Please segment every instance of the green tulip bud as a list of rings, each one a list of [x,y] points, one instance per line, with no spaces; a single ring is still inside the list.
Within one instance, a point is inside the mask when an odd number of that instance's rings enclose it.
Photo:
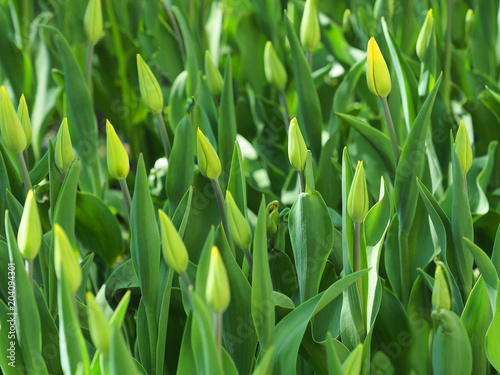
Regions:
[[[68,126],[67,117],[62,122],[60,128],[56,137],[55,154],[55,162],[57,166],[62,173],[66,173],[74,159],[74,153],[70,134]]]
[[[423,62],[425,58],[426,48],[429,40],[433,35],[433,26],[434,20],[433,16],[432,9],[430,9],[427,14],[427,16],[421,29],[417,40],[416,51],[417,55],[421,62]]]
[[[369,207],[368,191],[367,186],[365,173],[362,161],[358,161],[357,167],[354,176],[351,186],[348,198],[347,207],[348,213],[352,221],[356,223],[362,223],[368,211]]]
[[[264,65],[266,78],[269,83],[273,85],[279,90],[284,90],[286,86],[287,80],[287,74],[285,69],[282,63],[278,57],[270,41],[268,41],[265,46],[264,55]]]
[[[28,109],[25,98],[23,93],[20,99],[20,100],[17,112],[19,118],[26,138],[27,145],[26,148],[31,143],[32,135],[31,123]]]
[[[205,177],[211,180],[216,180],[221,173],[221,165],[220,160],[214,148],[209,141],[198,127],[197,140],[197,153],[198,163],[200,170],[201,174]]]
[[[87,311],[89,328],[92,341],[97,349],[101,350],[106,356],[109,355],[111,331],[111,327],[105,314],[101,307],[90,292],[86,292]]]
[[[251,242],[252,238],[252,234],[249,223],[239,209],[230,191],[226,191],[226,206],[227,204],[230,233],[234,243],[242,249],[249,249]]]
[[[11,100],[6,91],[5,87],[1,85],[0,92],[1,101],[0,106],[1,128],[3,137],[10,150],[17,155],[23,152],[27,145],[26,137],[20,120],[15,110]]]
[[[36,201],[33,191],[29,190],[26,199],[19,227],[17,239],[20,251],[24,259],[33,260],[37,255],[42,244],[42,236],[43,234]]]
[[[101,4],[100,0],[90,0],[87,6],[86,11],[84,17],[84,29],[90,44],[93,45],[97,44],[102,35],[103,31],[103,20],[102,13]]]
[[[160,222],[160,230],[161,234],[163,255],[168,265],[175,270],[178,274],[185,272],[188,266],[188,253],[184,243],[170,219],[162,210],[158,210]]]
[[[267,232],[270,236],[274,236],[277,233],[279,221],[279,210],[278,212],[279,204],[277,200],[270,202],[267,207]]]
[[[297,171],[302,171],[305,169],[307,156],[307,147],[306,145],[296,118],[293,118],[290,124],[288,138],[288,155],[290,163]]]
[[[388,96],[391,90],[391,80],[388,68],[380,49],[373,36],[368,42],[367,55],[367,83],[371,92],[380,98],[384,98]]]
[[[470,37],[471,29],[474,19],[474,13],[472,9],[468,9],[465,19],[465,44],[466,48],[468,48],[470,43]]]
[[[142,99],[145,105],[151,113],[156,114],[160,114],[163,110],[163,97],[161,89],[156,78],[149,67],[138,53],[137,55],[137,64],[138,70],[140,91]]]
[[[215,312],[224,312],[230,304],[230,288],[226,270],[224,264],[217,247],[213,246],[212,248],[208,273],[206,288],[206,299],[209,305],[213,308]]]
[[[350,9],[346,9],[343,15],[342,24],[342,29],[344,33],[351,31],[351,24],[350,20],[351,16],[351,11]]]
[[[205,54],[205,61],[204,59],[205,67],[205,72],[208,85],[210,91],[213,95],[217,97],[221,94],[223,86],[223,79],[217,67],[214,63],[212,59],[208,50],[207,50]]]
[[[106,124],[107,140],[106,145],[107,161],[108,171],[112,177],[118,180],[122,180],[126,178],[129,172],[130,167],[129,164],[129,158],[127,153],[122,143],[116,133],[111,123],[107,119]]]
[[[53,228],[54,232],[54,239],[55,243],[54,248],[54,265],[56,276],[61,279],[61,268],[63,270],[71,291],[74,292],[79,288],[82,280],[82,276],[81,269],[73,251],[73,248],[66,234],[60,225],[56,223]]]
[[[316,0],[306,0],[305,5],[304,11],[300,27],[300,39],[302,44],[306,51],[314,51],[318,45],[320,41],[320,29],[317,11],[316,8]]]
[[[437,264],[435,272],[435,280],[434,287],[432,293],[432,302],[433,310],[446,309],[451,311],[451,301],[450,286],[449,277],[447,271],[443,266],[443,263],[439,261]]]
[[[472,163],[472,151],[470,139],[465,125],[462,119],[459,127],[454,144],[456,153],[457,153],[464,175],[469,171]]]

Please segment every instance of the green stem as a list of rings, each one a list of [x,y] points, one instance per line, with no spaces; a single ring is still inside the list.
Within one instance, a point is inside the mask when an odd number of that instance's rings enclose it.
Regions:
[[[360,245],[361,229],[361,223],[357,222],[354,222],[354,234],[353,232],[354,237],[353,248],[353,271],[356,272],[361,270],[361,249]],[[357,280],[357,286],[359,294],[360,300],[360,304],[361,310],[364,316],[364,307],[363,294],[362,281],[359,277]]]
[[[165,125],[163,117],[164,116],[160,113],[159,113],[155,115],[158,125],[164,149],[165,154],[168,160],[170,156],[171,150],[171,146],[168,134]]]
[[[87,46],[87,51],[85,69],[85,78],[86,82],[89,92],[90,95],[92,95],[91,89],[92,81],[92,62],[94,49],[94,45],[89,42]]]
[[[221,188],[218,179],[214,180],[211,180],[213,188],[215,193],[222,222],[222,225],[225,233],[232,252],[234,257],[234,245],[230,235],[228,223],[228,214]]]
[[[306,186],[305,175],[304,171],[297,171],[299,180],[300,192],[300,193],[304,193],[306,190]]]
[[[312,73],[313,56],[313,55],[312,51],[306,51],[306,55],[307,61],[311,71]]]
[[[149,306],[147,308],[147,316],[149,336],[150,343],[151,363],[151,370],[153,375],[156,373],[156,356],[157,336],[158,332],[157,331],[156,314],[151,310]]]
[[[27,260],[28,270],[28,274],[31,286],[32,291],[34,292],[33,283],[34,274],[33,259],[29,259]]]
[[[398,142],[395,130],[387,100],[387,96],[383,98],[380,98],[382,105],[384,113],[384,117],[385,117],[390,139],[395,166],[397,167],[400,155]]]
[[[251,274],[253,275],[253,258],[249,250],[250,249],[243,249],[243,252],[247,261],[249,267],[250,273]]]
[[[220,363],[222,364],[222,316],[223,312],[214,312],[214,335],[216,343],[217,351]]]
[[[185,51],[182,35],[176,20],[173,14],[166,1],[162,1],[162,5],[169,19],[173,29],[176,36],[177,42],[178,42],[181,55],[184,64],[186,60]]]
[[[450,93],[451,89],[450,82],[451,60],[452,50],[452,28],[451,30],[452,22],[452,4],[453,0],[447,0],[447,15],[446,36],[445,51],[444,72],[443,83],[444,81],[443,90],[443,96],[447,109],[450,114],[451,109],[450,100]]]
[[[32,186],[27,167],[22,153],[16,155],[18,160],[19,165],[21,170],[22,177],[26,192],[27,194],[31,189],[32,191]]]
[[[284,91],[280,89],[279,93],[279,97],[281,105],[283,109],[283,113],[284,121],[286,132],[288,135],[288,132],[290,121],[289,109],[286,100],[286,96]]]
[[[123,196],[126,209],[129,220],[130,219],[131,203],[131,197],[129,189],[125,179],[120,179],[119,181]]]
[[[192,301],[191,302],[191,297],[189,291],[189,287],[193,284],[191,284],[190,280],[186,271],[185,271],[181,273],[180,274],[181,278],[184,286],[189,305],[191,308],[192,310],[193,306]]]

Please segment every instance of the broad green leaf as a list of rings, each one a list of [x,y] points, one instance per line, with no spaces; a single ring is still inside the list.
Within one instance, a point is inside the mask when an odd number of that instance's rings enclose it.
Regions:
[[[339,359],[333,343],[334,339],[333,340],[329,331],[327,334],[326,347],[327,353],[328,375],[343,374],[344,372]]]
[[[110,375],[137,375],[139,372],[136,366],[136,361],[132,356],[125,342],[122,334],[122,330],[118,327],[112,327],[111,334],[110,354],[109,367]]]
[[[345,375],[359,375],[361,371],[362,363],[363,345],[359,344],[344,362],[342,366]]]
[[[48,162],[49,154],[47,151],[42,157],[29,172],[30,179],[33,185],[35,185],[39,184],[42,180],[46,178],[46,177],[49,172],[49,164]]]
[[[174,275],[174,270],[169,267],[166,271],[167,275],[165,279],[162,295],[159,302],[161,304],[158,310],[158,328],[157,351],[156,374],[163,374],[164,370],[164,362],[166,342],[168,331],[167,331],[169,319],[171,315],[170,304],[172,287],[172,283]],[[166,266],[164,260],[162,263],[165,267],[160,266],[161,270],[165,272]]]
[[[176,131],[177,127],[181,122],[185,116],[185,107],[187,103],[186,87],[188,79],[188,71],[183,71],[176,77],[172,85],[169,97],[168,106],[168,116],[170,127],[173,131]]]
[[[488,153],[481,157],[474,158],[471,168],[466,175],[467,179],[467,190],[472,214],[478,215],[485,214],[489,211],[490,206],[485,193],[491,177],[494,161],[495,152],[498,141],[491,141],[488,147]]]
[[[500,372],[500,299],[497,294],[496,304],[493,321],[491,323],[486,334],[485,342],[486,354],[490,363],[491,363],[496,370]],[[500,281],[498,288],[500,291]]]
[[[180,351],[179,355],[177,375],[188,375],[195,374],[197,370],[196,366],[196,362],[194,356],[194,352],[192,348],[191,336],[193,315],[190,314],[184,328],[184,333],[182,339]]]
[[[16,352],[16,348],[20,347],[14,333],[13,335],[9,333],[10,325],[9,319],[13,318],[8,314],[12,314],[12,313],[4,302],[4,301],[0,299],[0,333],[1,331],[0,340],[0,349],[5,354],[0,357],[0,370],[2,370],[4,375],[19,375],[20,372],[18,368],[23,368],[20,366],[25,366],[23,360],[21,351]],[[10,359],[12,351],[16,355]],[[15,363],[13,360],[15,357]]]
[[[252,375],[267,375],[271,374],[271,362],[274,352],[275,347],[271,346],[264,355],[256,366],[254,372],[253,370]]]

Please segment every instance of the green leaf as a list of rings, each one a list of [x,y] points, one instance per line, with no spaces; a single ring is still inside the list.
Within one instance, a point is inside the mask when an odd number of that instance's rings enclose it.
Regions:
[[[186,87],[188,79],[188,71],[183,71],[176,77],[172,85],[169,97],[168,106],[168,117],[171,129],[175,130],[185,116],[185,107],[187,103]]]
[[[33,185],[36,185],[40,183],[46,177],[49,172],[49,165],[48,161],[49,157],[49,153],[48,152],[43,155],[43,156],[30,171],[29,174],[30,179]]]
[[[474,158],[472,165],[466,176],[467,177],[468,195],[472,214],[478,215],[486,214],[489,210],[490,206],[486,194],[486,190],[490,180],[495,158],[495,152],[498,142],[496,141],[491,141],[488,147],[488,153],[482,157]]]
[[[271,374],[271,361],[274,353],[275,347],[271,346],[264,355],[265,356],[262,356],[260,361],[255,368],[255,369],[252,374],[253,375],[267,375]]]
[[[247,215],[247,193],[245,175],[244,161],[238,141],[234,142],[234,148],[230,172],[227,190],[230,191],[239,209],[246,217]]]
[[[490,325],[486,334],[485,342],[486,352],[489,361],[498,372],[500,372],[500,299],[497,295],[496,304],[493,320]],[[500,280],[498,288],[500,291]]]
[[[342,368],[341,363],[339,359],[333,342],[337,340],[332,339],[330,332],[327,333],[326,345],[327,355],[328,373],[329,375],[342,374],[345,372]]]
[[[362,363],[363,355],[362,357],[363,351],[363,345],[359,344],[344,362],[342,366],[345,375],[359,375],[361,371]]]
[[[136,362],[132,356],[125,342],[122,334],[122,330],[118,327],[112,327],[111,335],[110,354],[109,367],[110,375],[138,375],[138,369],[136,365]]]

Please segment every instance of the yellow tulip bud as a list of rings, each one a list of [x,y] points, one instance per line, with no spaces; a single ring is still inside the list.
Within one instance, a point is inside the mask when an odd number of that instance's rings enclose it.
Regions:
[[[70,134],[68,126],[67,117],[62,122],[56,138],[55,153],[55,162],[57,166],[62,173],[66,173],[74,159],[74,153]]]
[[[92,341],[97,349],[101,350],[106,356],[109,355],[111,331],[110,325],[106,316],[100,305],[96,301],[94,296],[90,292],[86,292],[87,311],[89,328]]]
[[[226,191],[226,205],[228,210],[228,214],[230,233],[234,243],[242,249],[249,249],[251,242],[252,238],[252,234],[249,223],[239,209],[230,191]]]
[[[20,100],[17,112],[19,118],[26,138],[27,147],[31,143],[32,135],[31,123],[28,109],[25,98],[23,93],[20,99]]]
[[[17,155],[23,152],[27,145],[26,137],[20,120],[15,110],[11,100],[6,91],[5,87],[1,85],[0,94],[1,99],[0,108],[1,125],[2,135],[7,145],[11,151]]]
[[[472,164],[472,151],[470,139],[465,125],[462,119],[459,127],[454,144],[456,153],[457,153],[464,175],[468,172]]]
[[[199,168],[202,175],[211,180],[216,180],[221,173],[221,165],[220,160],[214,148],[209,141],[198,127],[197,140],[197,155]]]
[[[56,276],[61,279],[61,269],[63,269],[71,291],[74,292],[79,288],[82,280],[82,276],[81,269],[73,251],[73,248],[65,232],[59,224],[55,224],[53,229],[54,231],[54,265]]]
[[[264,65],[266,78],[269,83],[273,85],[279,90],[284,90],[286,86],[287,80],[287,73],[282,63],[278,57],[270,41],[268,41],[265,46],[264,55]]]
[[[317,11],[316,8],[316,0],[306,0],[305,5],[304,11],[300,27],[300,39],[302,44],[306,51],[314,51],[318,45],[320,41],[320,29]]]
[[[267,209],[267,232],[270,236],[274,236],[277,233],[279,221],[279,210],[278,212],[279,205],[278,201],[275,200],[268,204]]]
[[[140,91],[142,99],[145,105],[151,113],[156,114],[160,114],[163,110],[163,97],[161,89],[156,78],[149,67],[139,54],[137,54],[137,64],[138,70]]]
[[[432,35],[434,19],[433,16],[432,9],[430,9],[427,14],[427,16],[421,29],[417,40],[416,51],[418,58],[423,62],[425,58],[426,49],[429,39],[434,36]]]
[[[89,0],[84,17],[84,29],[90,44],[94,45],[98,42],[102,35],[103,31],[103,20],[102,13],[101,4],[100,0]]]
[[[368,42],[367,55],[367,83],[371,92],[380,98],[384,98],[388,96],[391,90],[391,80],[388,68],[380,49],[373,36]]]
[[[363,222],[369,207],[368,191],[367,186],[365,173],[362,161],[358,161],[357,166],[348,197],[347,207],[348,213],[354,223],[359,223]]]
[[[448,277],[446,269],[443,267],[442,262],[437,262],[435,273],[435,280],[434,287],[432,293],[432,305],[434,310],[444,309],[451,310],[451,301],[450,286]]]
[[[205,54],[205,60],[204,58],[205,68],[205,72],[208,86],[212,94],[217,97],[221,94],[223,86],[223,79],[217,67],[214,63],[212,59],[208,50],[207,50]]]
[[[303,171],[305,168],[307,156],[307,147],[306,145],[296,118],[293,118],[290,124],[288,138],[288,155],[290,163],[297,171]]]
[[[20,223],[17,237],[19,249],[23,257],[23,258],[31,260],[36,257],[42,244],[42,237],[43,233],[38,212],[37,204],[32,190],[29,190],[25,203],[22,216]]]
[[[230,302],[230,289],[226,269],[217,247],[213,245],[212,249],[206,287],[206,299],[209,305],[213,308],[215,312],[222,312],[226,310]]]
[[[163,255],[168,265],[176,271],[176,272],[181,273],[185,272],[188,266],[188,253],[184,243],[170,219],[162,210],[158,210],[160,222],[160,230],[161,234]]]
[[[122,143],[116,133],[111,123],[107,119],[106,124],[107,139],[106,146],[107,158],[107,162],[108,170],[111,176],[116,179],[121,180],[126,178],[129,172],[130,167],[129,164],[129,158],[127,153]]]

